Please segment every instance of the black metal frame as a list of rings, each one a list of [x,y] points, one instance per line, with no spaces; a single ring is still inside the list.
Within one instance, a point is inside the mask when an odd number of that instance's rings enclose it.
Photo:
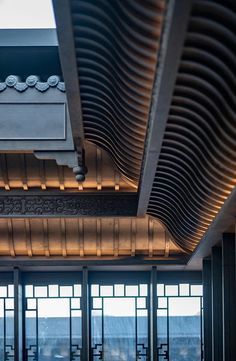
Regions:
[[[24,267],[21,272],[18,268],[14,268],[14,280],[13,277],[13,272],[0,272],[0,285],[9,282],[14,283],[15,297],[15,311],[14,315],[15,319],[14,325],[15,349],[14,361],[18,361],[27,360],[26,353],[22,351],[26,349],[23,335],[25,327],[25,321],[23,315],[26,309],[25,305],[24,286],[27,284],[33,284],[37,286],[52,284],[68,285],[69,284],[81,284],[82,290],[81,304],[82,320],[82,347],[79,352],[81,356],[79,360],[84,361],[95,360],[92,356],[91,333],[91,323],[92,297],[90,288],[92,284],[107,285],[124,284],[128,286],[130,285],[147,284],[146,308],[148,316],[148,330],[147,328],[148,341],[147,345],[140,345],[136,339],[137,361],[141,355],[141,360],[158,361],[158,357],[156,317],[157,304],[158,300],[156,296],[156,287],[157,283],[174,284],[182,283],[201,284],[201,272],[164,272],[158,271],[156,267],[150,268],[143,271],[135,271],[129,268],[113,270],[109,269],[101,271],[99,267],[89,269],[86,267],[82,268],[78,265],[77,269],[74,265],[73,271],[68,267],[61,267],[58,271],[53,268],[48,272],[45,268],[33,273],[31,268]],[[95,358],[96,361],[103,358]],[[12,357],[9,361],[13,361]],[[72,356],[71,361],[74,360]]]

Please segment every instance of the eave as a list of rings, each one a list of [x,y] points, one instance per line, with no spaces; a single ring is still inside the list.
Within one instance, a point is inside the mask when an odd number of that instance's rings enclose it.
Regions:
[[[63,17],[63,1],[54,1],[58,26],[58,34],[62,71],[66,85],[69,111],[73,116],[73,123],[82,129],[80,143],[93,142],[101,152],[107,152],[114,165],[109,170],[116,169],[124,184],[135,193],[138,201],[134,214],[143,216],[147,213],[163,223],[170,233],[175,243],[183,253],[182,264],[190,259],[189,267],[208,255],[211,247],[220,240],[222,233],[232,228],[234,221],[234,204],[236,159],[235,154],[236,145],[235,102],[234,95],[235,75],[235,35],[236,7],[231,2],[203,1],[198,0],[186,1],[153,2],[152,12],[148,7],[140,7],[134,2],[130,10],[127,4],[121,9],[116,3],[108,2],[104,9],[102,5],[90,6],[82,0],[68,2],[66,8],[67,16]],[[45,54],[50,50],[56,71],[61,76],[54,30],[50,41],[43,43],[39,36],[37,49]],[[27,54],[35,54],[29,33],[27,33],[28,50],[18,47],[15,39],[9,47],[10,51],[20,51],[31,70]],[[135,35],[130,28],[124,27],[121,39],[116,29],[123,20],[119,12],[123,12],[125,18],[139,26]],[[35,69],[42,73],[44,66],[33,61]],[[18,68],[26,77],[26,66],[21,64]],[[110,24],[116,24],[115,29],[105,27],[104,19]],[[95,195],[100,189],[99,180],[93,189]],[[69,28],[70,40],[63,32],[63,28]],[[87,188],[80,184],[76,190],[82,192]],[[11,61],[4,70],[11,69]],[[137,16],[142,8],[143,17]],[[126,49],[127,41],[131,47]],[[64,185],[59,188],[64,192]]]

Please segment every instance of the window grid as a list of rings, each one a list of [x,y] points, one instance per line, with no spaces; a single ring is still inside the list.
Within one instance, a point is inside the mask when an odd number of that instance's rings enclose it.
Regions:
[[[82,349],[82,323],[75,321],[81,328],[81,332],[77,342],[73,342],[71,320],[78,311],[82,320],[82,284],[71,284],[68,278],[68,283],[63,280],[61,285],[51,279],[50,283],[50,274],[48,278],[50,284],[45,285],[45,279],[40,286],[40,283],[33,284],[33,280],[24,286],[23,298],[25,317],[27,312],[31,313],[35,321],[36,337],[37,342],[27,345],[25,341],[24,359],[27,361],[39,361],[38,328],[38,309],[40,300],[53,300],[60,299],[69,301],[69,310],[70,328],[68,332],[70,351],[69,361],[81,361]],[[93,283],[88,283],[89,289],[89,296],[88,300],[89,310],[89,322],[92,330],[92,315],[93,311],[100,312],[100,316],[102,320],[102,329],[104,326],[104,304],[105,300],[118,299],[134,299],[135,338],[136,360],[146,361],[150,360],[150,339],[151,335],[148,326],[146,338],[142,338],[140,343],[140,337],[137,330],[141,323],[138,324],[139,315],[145,315],[148,325],[150,325],[149,312],[150,307],[149,290],[149,283],[130,283],[112,282],[109,284],[105,275],[105,284],[102,283],[102,279]],[[197,322],[201,324],[199,331],[200,335],[199,348],[201,355],[197,360],[203,360],[203,323],[202,321],[203,309],[202,286],[200,284],[182,283],[163,283],[157,283],[155,298],[157,296],[157,311],[156,315],[157,329],[157,350],[158,356],[157,361],[162,361],[167,360],[172,361],[173,355],[170,355],[170,340],[173,348],[173,327],[170,334],[169,321],[171,317],[170,310],[170,302],[174,299],[184,300],[188,298],[199,299],[199,304],[200,314]],[[2,300],[3,317],[4,325],[0,337],[3,341],[4,357],[3,361],[14,361],[14,341],[12,333],[12,340],[10,343],[7,335],[6,328],[10,311],[13,322],[14,308],[14,285],[0,286],[0,300]],[[92,353],[92,360],[104,360],[104,330],[101,330],[101,343],[93,343],[92,331],[91,334],[90,349]],[[167,321],[166,341],[161,343],[158,329],[159,325],[158,312],[165,312]],[[14,328],[12,323],[12,331],[14,333]],[[25,339],[26,341],[26,326],[25,328]]]
[[[2,345],[4,361],[13,361],[14,359],[14,337],[13,322],[9,321],[13,320],[14,314],[14,286],[11,284],[8,285],[0,286],[0,301],[2,305],[2,311],[1,309],[3,321],[3,330]]]
[[[139,342],[138,326],[138,322],[139,312],[146,314],[146,317],[148,317],[148,285],[146,284],[131,285],[119,284],[108,285],[104,286],[99,284],[91,284],[91,309],[90,313],[91,321],[93,318],[93,311],[100,311],[101,320],[101,324],[100,337],[101,342],[96,342],[96,338],[93,337],[93,329],[91,329],[91,351],[93,360],[104,360],[104,344],[105,340],[104,331],[104,300],[113,298],[118,299],[134,299],[134,307],[135,315],[134,313],[135,323],[135,360],[139,360],[144,361],[149,360],[148,333],[147,329],[147,338],[146,342]]]
[[[203,348],[204,348],[203,341],[203,292],[202,285],[198,284],[178,283],[180,284],[166,284],[162,283],[157,285],[156,293],[157,297],[157,326],[158,324],[158,315],[163,316],[165,315],[167,323],[166,324],[166,342],[160,342],[159,334],[161,333],[157,332],[157,336],[158,340],[157,343],[158,361],[172,361],[170,357],[170,314],[169,310],[170,306],[170,299],[176,299],[174,298],[183,299],[190,298],[199,299],[200,322],[200,326],[199,333],[201,346],[200,355],[200,360],[204,360],[203,353],[204,355]]]
[[[81,314],[81,306],[82,290],[80,284],[69,285],[69,286],[54,284],[50,284],[45,286],[25,285],[25,307],[26,329],[27,327],[27,316],[34,316],[35,320],[35,343],[29,345],[25,348],[26,360],[29,361],[39,361],[39,331],[38,333],[39,325],[38,323],[39,319],[39,300],[56,300],[60,299],[69,301],[69,342],[70,348],[69,355],[70,361],[80,361],[81,359],[82,343],[74,343],[73,338],[72,319],[74,314]],[[27,336],[25,333],[25,337],[27,340]]]

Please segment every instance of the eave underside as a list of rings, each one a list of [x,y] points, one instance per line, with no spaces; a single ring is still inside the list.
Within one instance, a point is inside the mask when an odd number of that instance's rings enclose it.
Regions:
[[[81,193],[91,192],[97,195],[100,191],[133,193],[138,197],[134,216],[148,214],[164,225],[178,252],[182,254],[182,261],[187,262],[186,254],[202,257],[207,251],[201,252],[202,246],[206,250],[205,244],[213,237],[220,239],[222,233],[233,227],[236,166],[235,75],[236,71],[235,42],[236,5],[228,0],[223,2],[194,0],[180,3],[176,1],[156,1],[140,2],[131,0],[124,3],[117,1],[96,2],[79,0],[67,2],[68,17],[63,18],[62,1],[53,1],[58,25],[71,29],[70,53],[65,60],[65,39],[60,33],[62,28],[58,29],[58,39],[63,74],[68,93],[68,107],[74,123],[78,118],[84,132],[83,139],[88,174],[84,183],[78,183],[69,169],[57,165],[52,161],[39,161],[29,154],[0,154],[0,181],[1,195],[11,196],[11,191],[23,191],[56,190],[63,194],[68,192]],[[71,102],[71,90],[67,84],[73,74],[77,91]],[[102,238],[101,227],[97,218],[95,238]],[[73,73],[68,73],[69,55],[73,57]],[[27,246],[24,250],[24,257],[29,256]],[[143,256],[151,256],[148,247]],[[98,256],[93,246],[92,257]],[[62,216],[60,223],[67,223]],[[115,251],[108,256],[116,257]],[[131,251],[124,256],[133,256]],[[166,251],[161,247],[165,259]],[[149,233],[144,238],[149,240]]]

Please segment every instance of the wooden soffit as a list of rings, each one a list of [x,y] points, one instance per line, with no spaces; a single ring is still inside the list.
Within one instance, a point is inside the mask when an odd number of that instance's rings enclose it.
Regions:
[[[73,170],[65,166],[58,166],[54,160],[38,160],[33,154],[25,153],[18,154],[16,153],[4,153],[0,154],[0,189],[5,190],[15,190],[19,189],[28,190],[35,190],[39,189],[44,190],[75,191],[130,191],[136,191],[135,185],[127,182],[117,168],[107,153],[92,143],[86,142],[85,147],[85,159],[88,170],[84,183],[78,183],[75,178]]]
[[[21,218],[15,219],[8,218],[4,219],[0,219],[0,257],[23,257],[75,257],[79,258],[100,257],[109,257],[113,258],[132,257],[138,256],[153,259],[165,259],[174,258],[180,255],[181,251],[173,242],[169,234],[161,223],[148,216],[139,218],[81,218],[77,219],[71,218],[37,218],[25,219]]]

